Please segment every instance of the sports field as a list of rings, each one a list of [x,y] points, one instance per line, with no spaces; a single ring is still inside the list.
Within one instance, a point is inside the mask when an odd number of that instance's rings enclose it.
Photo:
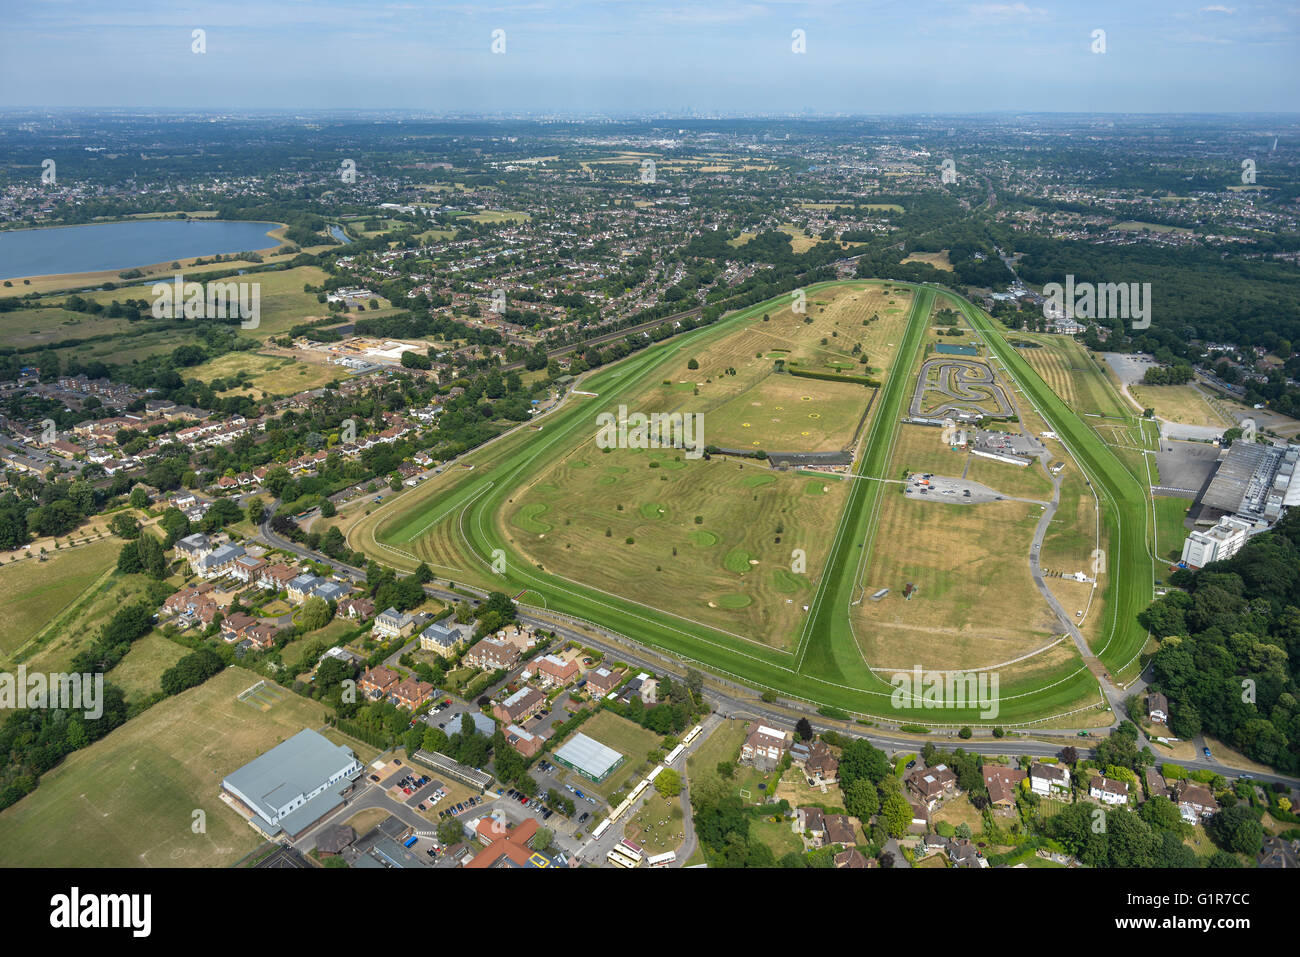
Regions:
[[[652,490],[669,489],[682,497],[707,491],[701,462],[677,462],[675,450],[652,470],[650,453],[594,451],[591,443],[595,415],[655,388],[695,357],[705,374],[703,357],[739,330],[760,329],[789,305],[786,297],[748,308],[710,327],[679,336],[586,377],[579,389],[597,396],[573,395],[546,417],[465,457],[436,480],[356,523],[350,543],[401,569],[427,560],[440,576],[519,593],[549,609],[585,619],[752,683],[848,710],[938,725],[979,719],[975,709],[899,712],[889,707],[889,683],[875,675],[851,624],[853,603],[863,596],[880,540],[884,497],[901,500],[893,454],[937,297],[933,288],[913,287],[905,296],[898,283],[846,282],[808,289],[808,326],[828,319],[837,335],[814,336],[817,350],[840,340],[831,310],[846,288],[870,293],[881,306],[908,307],[902,320],[875,309],[865,318],[872,375],[882,382],[860,436],[853,478],[803,484],[802,493],[824,498],[835,518],[807,552],[810,587],[787,602],[791,629],[778,624],[775,642],[767,615],[756,633],[740,621],[763,591],[778,595],[778,581],[744,569],[776,568],[775,528],[765,550],[749,551],[744,541],[708,544],[696,530],[719,534],[711,516],[729,516],[728,508],[744,506],[751,526],[767,522],[757,503],[786,492],[782,476],[731,461],[736,477],[708,515]],[[1006,724],[1091,706],[1098,690],[1071,644],[1060,642],[1002,676],[1000,723]],[[698,573],[683,586],[655,587],[661,576],[683,575],[683,534],[696,564],[701,552],[717,551],[708,574],[743,576],[746,591],[715,592]],[[982,599],[947,586],[958,614],[980,616]],[[1022,360],[1011,372],[1028,393],[1045,387]],[[997,503],[1023,512],[1007,519],[1007,527],[1032,526],[1037,507]],[[1089,432],[1067,407],[1042,401],[1049,420],[1070,419],[1081,432]],[[790,496],[785,528],[814,527]],[[492,576],[489,563],[496,548],[507,556],[505,576]],[[997,565],[999,560],[966,542],[971,559]],[[1043,622],[1032,619],[1020,640],[1031,646]],[[928,561],[937,567],[946,548],[936,539]],[[901,664],[930,664],[919,650]],[[1024,551],[1007,573],[1028,567]],[[626,593],[637,587],[654,598],[644,601]],[[904,531],[889,526],[890,548]],[[980,331],[980,319],[967,312],[967,321]],[[979,653],[972,642],[964,651],[973,660]],[[781,549],[794,545],[783,528]],[[576,499],[589,516],[563,502]]]
[[[230,866],[261,843],[261,838],[219,798],[220,782],[228,774],[300,730],[323,724],[325,707],[279,688],[280,700],[266,711],[237,700],[237,695],[259,680],[254,673],[232,666],[200,686],[163,701],[94,744],[69,756],[61,765],[44,775],[36,791],[0,813],[0,843],[8,866],[49,867],[217,867]],[[193,832],[194,810],[204,811],[206,833]]]

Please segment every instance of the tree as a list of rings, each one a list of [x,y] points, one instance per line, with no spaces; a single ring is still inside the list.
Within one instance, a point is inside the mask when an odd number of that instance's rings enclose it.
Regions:
[[[246,517],[248,521],[252,526],[257,527],[261,525],[265,517],[266,510],[260,499],[253,499],[248,504],[246,511]]]
[[[125,540],[132,541],[140,537],[141,531],[141,524],[131,513],[123,511],[116,514],[110,522],[109,526],[112,533]]]
[[[865,779],[859,779],[852,782],[844,791],[846,809],[850,815],[857,818],[864,823],[880,810],[881,805],[879,793],[875,785]]]
[[[449,816],[438,824],[436,830],[437,838],[441,844],[448,846],[464,841],[464,829],[459,819]]]
[[[813,730],[811,725],[806,717],[801,717],[796,723],[795,730],[800,739],[805,742],[811,740],[813,736]]]
[[[327,625],[333,616],[328,602],[318,596],[311,596],[303,604],[298,617],[298,623],[303,631],[314,631]]]
[[[322,500],[320,507],[322,517],[329,518],[333,517],[337,515],[337,509],[332,500],[327,497]]]
[[[887,831],[891,837],[897,838],[905,836],[911,823],[913,812],[911,806],[901,793],[895,792],[886,797],[882,805],[881,810]]]
[[[1206,828],[1207,832],[1216,845],[1225,851],[1253,855],[1258,854],[1262,847],[1263,831],[1261,823],[1254,815],[1249,807],[1241,804],[1225,808],[1213,816]]]
[[[130,495],[129,502],[132,507],[140,509],[147,508],[150,503],[149,494],[143,486],[137,485],[132,491]]]
[[[675,797],[681,793],[682,785],[679,772],[670,768],[664,768],[655,778],[654,785],[659,794],[667,798]]]

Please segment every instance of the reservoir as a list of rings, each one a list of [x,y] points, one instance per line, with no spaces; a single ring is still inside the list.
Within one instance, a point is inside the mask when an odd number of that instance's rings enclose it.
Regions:
[[[129,222],[37,229],[0,231],[0,280],[41,275],[123,270],[140,266],[276,247],[278,242],[266,234],[279,224],[266,222],[142,220]]]

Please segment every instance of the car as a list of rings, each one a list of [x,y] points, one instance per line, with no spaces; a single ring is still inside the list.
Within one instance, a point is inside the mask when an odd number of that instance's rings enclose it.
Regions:
[[[418,810],[423,811],[427,810],[426,804],[422,802],[418,804]]]
[[[586,821],[590,815],[589,816],[589,812],[583,812],[579,819],[578,818],[580,824]]]
[[[597,802],[594,798],[590,797],[586,797],[585,800],[587,800],[591,805],[596,806]]]
[[[378,782],[381,778],[376,774],[370,774],[370,780]]]
[[[445,817],[447,813],[446,809],[442,810],[444,811],[440,811],[438,816],[440,820],[441,819]]]
[[[413,793],[412,789],[409,787],[403,787],[402,789],[405,794],[409,796]]]
[[[581,790],[574,789],[573,793],[580,798],[585,798],[585,796]]]
[[[544,820],[549,820],[553,813],[549,808],[543,809],[542,815]]]
[[[1253,775],[1246,773],[1240,773],[1238,776],[1239,780],[1249,781],[1253,781]]]
[[[571,785],[566,784],[565,786],[567,790],[571,792],[572,793],[576,793],[576,792],[575,788]]]
[[[1208,760],[1212,759],[1212,755],[1210,749],[1207,747],[1203,747],[1203,753],[1204,757]]]
[[[499,787],[496,791],[496,792],[499,796],[504,794],[504,790],[500,788]]]
[[[402,766],[402,761],[399,759],[394,758],[394,764],[398,766]]]
[[[912,760],[907,763],[906,768],[908,771],[915,767],[917,763],[916,760]]]
[[[528,806],[530,800],[526,797],[522,797],[521,800],[521,804],[524,806]]]
[[[428,856],[432,857],[436,857],[437,853],[437,849],[431,846],[426,852]]]

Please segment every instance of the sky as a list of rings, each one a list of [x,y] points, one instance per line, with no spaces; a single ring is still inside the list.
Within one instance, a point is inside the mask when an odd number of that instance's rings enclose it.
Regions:
[[[0,107],[267,109],[390,109],[451,114],[788,114],[975,113],[993,111],[1104,112],[1292,112],[1300,109],[1300,0],[1181,2],[1170,0],[1030,0],[1023,2],[964,2],[960,0],[541,0],[460,0],[227,0],[218,4],[177,0],[0,0],[5,22],[4,56],[0,60]],[[195,52],[198,29],[206,52]]]

